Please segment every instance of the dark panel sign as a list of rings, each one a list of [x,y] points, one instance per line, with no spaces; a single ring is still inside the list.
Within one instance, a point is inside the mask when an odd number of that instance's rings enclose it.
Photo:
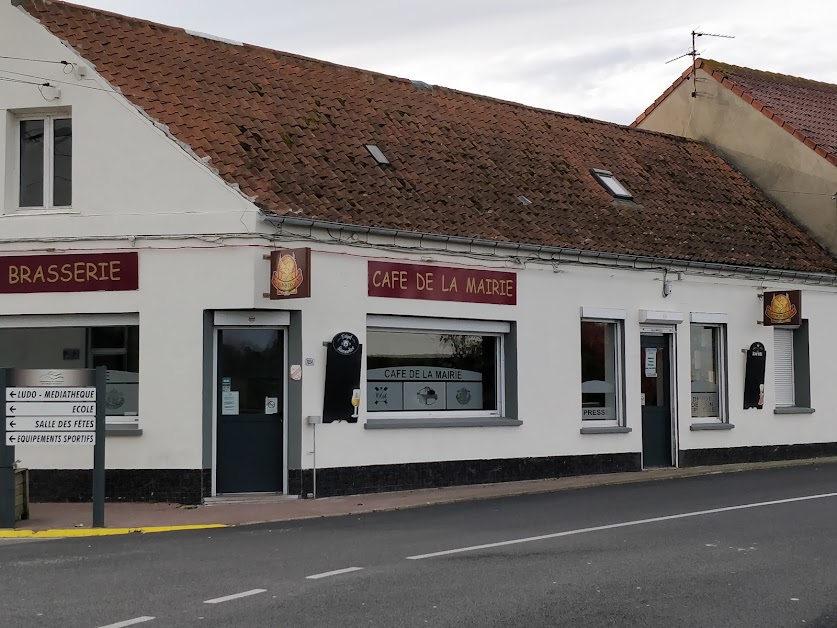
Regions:
[[[310,248],[301,248],[297,249],[282,249],[272,251],[270,257],[270,299],[275,300],[310,297],[311,292],[311,252]]]
[[[121,252],[115,253],[9,256],[0,257],[0,293],[6,294],[25,293],[111,291],[129,291],[138,289],[138,252]]]
[[[356,336],[349,332],[340,332],[334,336],[327,349],[324,402],[323,411],[323,423],[330,423],[336,421],[345,421],[356,424],[358,418],[356,410],[357,406],[353,405],[353,397],[359,405],[359,397],[354,397],[354,392],[360,388],[362,346]]]
[[[754,342],[746,353],[746,360],[744,390],[744,409],[754,408],[762,409],[764,405],[764,390],[766,351],[763,343]]]
[[[790,290],[792,291],[765,292],[763,296],[764,313],[763,322],[764,326],[781,326],[798,327],[801,323],[802,313],[801,294],[801,290]]]
[[[517,305],[517,275],[512,272],[491,271],[479,269],[461,268],[369,261],[368,266],[368,296],[443,301],[451,301],[508,305]]]

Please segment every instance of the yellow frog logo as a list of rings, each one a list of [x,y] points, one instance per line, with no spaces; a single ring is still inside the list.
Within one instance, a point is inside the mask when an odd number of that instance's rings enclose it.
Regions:
[[[283,254],[280,258],[271,278],[271,284],[278,294],[286,297],[297,293],[297,290],[304,280],[302,270],[299,268],[294,254]]]

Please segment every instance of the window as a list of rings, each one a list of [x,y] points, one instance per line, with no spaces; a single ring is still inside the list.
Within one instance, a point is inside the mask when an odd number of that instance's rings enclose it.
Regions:
[[[0,328],[0,366],[24,369],[74,369],[104,366],[108,369],[105,400],[108,423],[137,423],[139,375],[139,326],[124,326],[11,328]]]
[[[371,418],[378,418],[385,413],[403,418],[474,416],[499,417],[503,416],[503,353],[505,332],[510,328],[506,323],[479,322],[473,330],[459,327],[448,321],[437,321],[435,326],[452,325],[450,329],[425,328],[420,319],[410,319],[406,327],[370,328],[367,333],[367,386],[366,409]]]
[[[614,197],[629,200],[633,200],[633,194],[625,188],[611,172],[604,170],[592,169],[591,172],[598,182]]]
[[[696,324],[692,323],[690,329],[691,367],[691,417],[702,419],[713,419],[724,422],[726,416],[726,379],[725,372],[726,354],[725,325]]]
[[[595,421],[600,425],[619,425],[622,418],[622,340],[621,325],[620,321],[588,320],[582,319],[581,324],[581,373],[582,421]]]
[[[774,346],[773,351],[774,371],[775,405],[778,411],[796,409],[803,411],[811,411],[808,329],[808,320],[803,320],[801,326],[795,329],[791,328],[774,327]]]
[[[19,195],[18,204],[20,208],[41,208],[70,207],[72,200],[72,121],[67,115],[26,118],[19,120]]]

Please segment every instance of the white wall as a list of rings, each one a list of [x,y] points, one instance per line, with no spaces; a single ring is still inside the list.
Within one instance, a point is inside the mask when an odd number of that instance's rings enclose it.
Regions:
[[[314,367],[303,367],[303,416],[322,414],[326,341],[339,331],[352,331],[365,343],[367,313],[511,321],[518,324],[519,427],[364,430],[364,404],[359,424],[334,423],[320,426],[317,436],[317,466],[326,467],[449,460],[628,452],[641,451],[640,360],[639,309],[681,311],[687,320],[677,328],[680,449],[837,441],[837,389],[829,381],[830,356],[837,352],[837,338],[829,329],[837,297],[831,289],[803,286],[803,312],[810,324],[813,415],[773,415],[772,330],[760,325],[759,282],[688,275],[673,283],[671,296],[662,298],[662,273],[568,265],[550,266],[530,263],[518,273],[518,306],[504,306],[367,297],[367,262],[376,253],[368,249],[318,244],[312,248],[312,298],[272,302],[261,296],[268,289],[269,263],[255,240],[251,246],[140,251],[140,289],[136,292],[4,295],[3,326],[29,320],[21,315],[140,313],[140,438],[108,438],[107,465],[112,468],[200,468],[202,459],[202,314],[204,310],[269,308],[302,310],[303,356],[316,359]],[[580,310],[582,306],[625,309],[626,416],[629,434],[580,434]],[[729,315],[728,335],[730,420],[736,427],[730,431],[690,432],[689,312],[721,312]],[[768,348],[765,409],[743,411],[744,350],[757,340]],[[28,467],[75,468],[89,466],[90,451],[18,447],[18,455]],[[431,254],[439,263],[510,269],[520,266]],[[303,450],[306,468],[311,462],[311,428],[305,425]],[[377,259],[393,259],[395,254],[379,250]],[[767,283],[764,288],[798,286]],[[422,262],[417,255],[407,261]]]
[[[64,66],[3,59],[2,70],[42,77],[25,81],[49,79],[61,88],[61,99],[47,103],[36,86],[0,80],[0,173],[0,241],[48,237],[72,238],[82,236],[171,234],[246,233],[262,227],[257,208],[161,131],[117,93],[100,91],[110,87],[91,67],[83,80],[64,72]],[[59,212],[17,211],[17,122],[15,113],[45,111],[58,107],[71,110],[73,129],[73,207]],[[4,55],[25,58],[86,63],[29,16],[5,0],[0,1],[0,35]],[[6,79],[17,75],[1,74]]]
[[[685,320],[677,329],[680,449],[837,441],[837,393],[827,379],[829,357],[837,348],[837,338],[829,332],[829,313],[837,304],[837,296],[831,289],[767,283],[763,289],[803,287],[803,315],[810,320],[811,340],[812,402],[817,411],[811,415],[774,415],[771,329],[762,327],[758,282],[684,275],[682,281],[674,281],[671,296],[662,297],[662,273],[562,265],[557,273],[550,266],[532,265],[518,274],[518,306],[449,303],[367,297],[366,257],[335,251],[314,253],[312,262],[316,276],[311,300],[304,305],[304,356],[317,358],[318,367],[305,370],[304,414],[321,414],[325,351],[321,343],[343,329],[354,332],[364,341],[366,313],[504,320],[518,323],[519,418],[525,423],[520,427],[387,430],[362,430],[365,412],[357,425],[334,423],[320,427],[317,436],[317,466],[342,466],[444,460],[628,452],[641,451],[640,358],[639,309],[683,312]],[[626,424],[634,430],[628,434],[581,434],[580,347],[580,307],[622,308],[628,312],[625,325]],[[691,432],[689,326],[690,312],[728,313],[729,399],[731,430]],[[743,410],[744,355],[741,351],[758,340],[768,348],[765,409]],[[488,263],[435,256],[436,260],[488,267]],[[302,451],[311,451],[308,441]]]

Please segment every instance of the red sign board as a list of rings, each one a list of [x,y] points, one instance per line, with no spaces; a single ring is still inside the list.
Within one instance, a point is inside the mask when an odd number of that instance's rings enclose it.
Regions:
[[[802,294],[800,290],[790,290],[786,291],[765,291],[763,298],[764,310],[763,325],[770,326],[800,327],[802,318]]]
[[[50,255],[0,256],[0,294],[61,292],[120,291],[138,290],[138,252],[120,253],[70,254]]]
[[[311,248],[302,248],[300,249],[282,249],[272,251],[270,255],[271,278],[270,291],[270,299],[275,300],[279,299],[309,297],[311,290]]]
[[[368,296],[443,301],[451,301],[508,305],[516,305],[517,301],[516,273],[511,272],[491,271],[487,270],[369,261],[368,266]]]

